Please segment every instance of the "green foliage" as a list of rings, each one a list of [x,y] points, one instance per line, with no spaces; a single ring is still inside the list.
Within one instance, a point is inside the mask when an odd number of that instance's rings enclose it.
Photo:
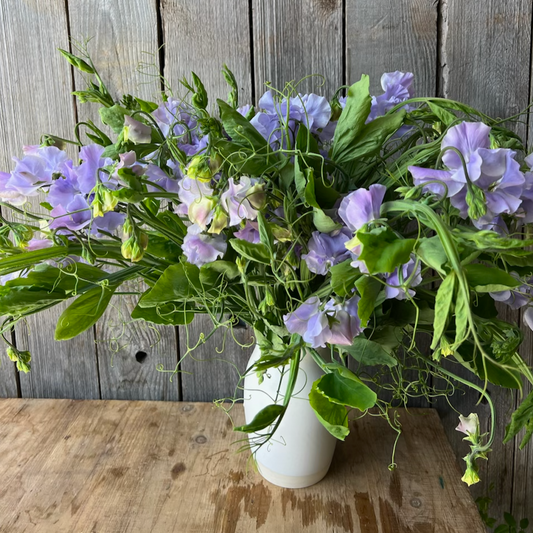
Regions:
[[[286,409],[283,405],[276,404],[272,404],[267,406],[258,412],[250,423],[245,425],[239,426],[234,428],[234,431],[238,431],[248,433],[254,433],[262,430],[272,425],[275,421]]]
[[[512,415],[510,424],[506,427],[506,431],[503,443],[510,442],[521,430],[525,428],[525,433],[520,444],[520,449],[523,449],[527,444],[533,435],[533,390],[521,403],[514,413]]]

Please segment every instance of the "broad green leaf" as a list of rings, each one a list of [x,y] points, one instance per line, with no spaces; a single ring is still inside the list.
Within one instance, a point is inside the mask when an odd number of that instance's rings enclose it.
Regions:
[[[203,265],[200,270],[209,269],[221,274],[223,274],[229,279],[234,279],[239,276],[239,272],[236,264],[232,262],[222,260],[218,260],[213,262]]]
[[[307,184],[305,175],[302,168],[306,168],[300,162],[299,156],[296,156],[294,162],[294,178],[296,187],[299,197],[303,199],[305,195],[306,185]]]
[[[314,208],[321,208],[317,201],[315,193],[315,184],[314,173],[311,168],[305,169],[306,182],[307,182],[304,193],[305,202],[310,206]]]
[[[235,251],[242,256],[251,261],[266,264],[270,264],[270,254],[267,247],[262,243],[253,243],[240,239],[236,239],[234,238],[229,241]]]
[[[352,290],[355,286],[355,282],[361,275],[358,269],[352,267],[351,265],[352,259],[347,260],[330,268],[331,280],[331,286],[333,290],[337,295],[342,297],[352,294]]]
[[[428,105],[432,111],[436,116],[445,126],[449,126],[457,120],[457,117],[452,113],[448,111],[434,102],[428,101]]]
[[[141,110],[146,113],[151,113],[156,110],[159,106],[155,103],[153,102],[143,100],[137,97],[134,97],[136,102],[137,102]]]
[[[313,388],[325,395],[331,402],[357,409],[364,411],[374,406],[376,402],[377,398],[376,394],[354,374],[346,368],[334,372],[326,374],[320,378],[314,383]]]
[[[377,342],[367,339],[362,335],[360,335],[354,339],[351,346],[344,346],[341,348],[352,356],[352,357],[363,365],[367,366],[378,365],[384,365],[392,367],[397,365],[397,360],[389,354],[390,347],[388,345],[384,347]]]
[[[368,320],[372,314],[376,305],[379,293],[382,291],[383,285],[380,281],[370,276],[362,276],[357,280],[355,284],[361,297],[358,303],[358,315],[361,321],[363,327],[367,325]]]
[[[167,210],[163,210],[165,211],[160,211],[157,215],[157,219],[179,236],[184,237],[187,233],[187,227],[177,214]]]
[[[13,255],[2,259],[0,259],[0,275],[16,272],[30,267],[45,260],[63,258],[69,254],[69,248],[65,246],[55,246],[51,247]]]
[[[371,98],[369,90],[369,75],[362,75],[361,80],[352,85],[348,91],[346,104],[339,118],[335,131],[331,156],[335,162],[341,162],[350,158],[350,153],[355,142],[364,128],[366,120],[369,115],[371,107]]]
[[[10,316],[14,317],[29,314],[43,307],[56,304],[69,297],[64,291],[58,290],[51,291],[47,288],[22,286],[8,288],[4,287],[0,287],[0,315],[5,317]]]
[[[362,249],[358,259],[364,261],[370,274],[385,273],[392,273],[394,269],[406,263],[410,260],[410,255],[416,242],[416,239],[404,239],[398,238],[394,232],[389,228],[380,227],[368,232],[363,229],[357,232],[357,237],[361,243]]]
[[[118,285],[109,285],[96,287],[79,296],[60,316],[55,331],[55,340],[67,340],[74,337],[93,326],[103,314],[109,303]]]
[[[455,305],[455,322],[456,334],[454,343],[455,349],[463,341],[466,335],[468,326],[468,302],[466,301],[462,291],[458,291],[456,300]]]
[[[309,394],[310,404],[314,411],[318,419],[331,434],[340,440],[344,440],[349,433],[347,412],[345,407],[331,401],[313,386]]]
[[[442,267],[447,263],[448,259],[438,235],[430,238],[423,238],[419,239],[415,252],[422,262],[445,276],[445,271]]]
[[[253,433],[259,431],[268,427],[284,412],[285,408],[283,405],[273,404],[267,406],[257,413],[253,420],[248,424],[234,428],[234,431],[238,431],[248,433]]]
[[[173,301],[187,300],[196,293],[195,288],[200,288],[199,269],[195,266],[181,263],[170,266],[166,269],[149,292],[145,293],[140,300],[138,305],[143,308],[148,307],[152,307]]]
[[[464,267],[469,284],[477,292],[495,292],[502,291],[517,287],[522,283],[506,272],[498,268],[491,267],[481,264],[469,264]]]
[[[316,229],[320,232],[325,233],[329,233],[338,229],[342,227],[339,223],[335,222],[332,218],[325,214],[323,210],[319,208],[313,208],[313,223]]]
[[[221,120],[225,130],[232,139],[232,141],[248,148],[252,148],[256,151],[261,151],[264,156],[269,150],[268,142],[263,137],[249,121],[236,110],[221,99],[217,99],[217,103],[219,107]]]
[[[524,427],[526,432],[518,448],[523,449],[527,444],[533,435],[533,390],[529,394],[521,403],[511,416],[511,421],[507,426],[505,436],[503,442],[506,443],[513,439]]]
[[[276,163],[276,158],[272,155],[267,156],[261,155],[253,149],[224,139],[217,139],[214,143],[214,147],[218,151],[230,168],[233,173],[240,174],[260,175],[268,171]],[[265,153],[262,150],[261,154]]]
[[[446,328],[446,326],[450,313],[451,306],[454,294],[454,291],[456,276],[453,270],[442,282],[437,292],[435,304],[435,312],[433,330],[433,340],[430,349],[435,350],[439,343],[440,339]]]
[[[102,123],[109,126],[113,131],[114,133],[119,134],[122,132],[124,125],[124,118],[129,112],[123,107],[117,104],[113,105],[115,106],[109,107],[103,107],[99,109],[99,112]]]
[[[135,320],[141,319],[156,324],[167,325],[171,325],[175,326],[180,325],[186,325],[192,322],[195,316],[194,312],[189,311],[184,308],[180,309],[175,305],[171,303],[158,306],[143,308],[138,305],[135,307],[131,313],[131,318]]]

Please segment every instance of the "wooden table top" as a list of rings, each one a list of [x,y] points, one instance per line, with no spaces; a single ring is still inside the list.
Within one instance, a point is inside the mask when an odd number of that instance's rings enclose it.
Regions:
[[[270,485],[254,471],[247,452],[237,454],[239,434],[231,432],[231,423],[224,413],[210,404],[160,402],[3,399],[0,403],[0,532],[77,533],[169,533],[312,532],[416,533],[465,532],[473,533],[485,531],[467,487],[460,481],[461,475],[436,412],[430,409],[398,410],[404,431],[397,448],[395,472],[388,469],[395,434],[382,419],[369,416],[352,423],[352,433],[344,443],[338,443],[331,470],[322,482],[306,489],[290,490]],[[235,406],[233,413],[237,422],[242,421],[242,406]]]

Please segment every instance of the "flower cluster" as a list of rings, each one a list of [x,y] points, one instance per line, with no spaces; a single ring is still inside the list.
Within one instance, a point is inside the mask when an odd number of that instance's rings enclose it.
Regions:
[[[244,322],[252,329],[263,354],[255,370],[295,363],[307,350],[327,375],[314,383],[310,403],[327,430],[341,438],[349,432],[344,406],[365,410],[377,404],[383,413],[392,405],[381,394],[395,372],[395,398],[405,398],[423,389],[431,397],[444,393],[430,384],[410,383],[402,369],[420,369],[420,377],[430,372],[445,381],[469,383],[440,364],[442,357],[454,358],[478,379],[520,388],[522,376],[533,383],[533,375],[517,351],[523,335],[517,325],[497,319],[495,301],[523,311],[523,321],[533,328],[533,252],[526,250],[533,242],[520,239],[525,226],[533,221],[533,155],[525,156],[520,139],[501,124],[462,104],[441,99],[413,98],[413,74],[396,71],[382,75],[383,94],[370,95],[368,76],[333,97],[297,93],[290,83],[280,92],[270,87],[255,106],[239,106],[236,80],[226,67],[223,73],[231,88],[228,101],[217,100],[217,113],[209,114],[207,92],[197,76],[181,82],[191,95],[190,102],[165,94],[161,105],[127,95],[114,103],[94,67],[67,54],[74,65],[97,77],[84,98],[104,103],[99,116],[116,134],[113,140],[93,123],[85,123],[90,143],[83,145],[78,126],[75,159],[68,156],[63,142],[49,135],[42,146],[27,146],[10,173],[0,173],[0,201],[17,216],[3,218],[0,230],[0,301],[4,334],[26,316],[75,297],[94,300],[96,313],[80,318],[75,305],[65,309],[55,334],[58,340],[68,339],[92,326],[122,282],[141,277],[150,288],[141,293],[131,317],[160,325],[188,325],[198,313],[209,314],[217,328]],[[468,428],[474,448],[467,460],[468,482],[477,480],[476,458],[483,457],[492,440]],[[509,439],[530,421],[518,411],[508,428]],[[285,404],[272,420],[265,417],[243,431],[268,428],[285,411]],[[10,356],[28,371],[29,355],[10,346]],[[431,337],[429,356],[417,348],[418,332]],[[35,210],[31,202],[44,193],[46,214]],[[331,359],[324,358],[316,349],[330,347]],[[355,358],[358,371],[350,371],[347,358]]]

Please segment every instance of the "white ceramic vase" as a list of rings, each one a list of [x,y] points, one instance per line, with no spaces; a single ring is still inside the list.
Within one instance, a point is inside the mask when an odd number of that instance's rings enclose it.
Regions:
[[[308,353],[300,362],[297,380],[288,408],[279,426],[270,441],[256,450],[255,455],[259,471],[266,480],[276,485],[288,488],[303,488],[317,483],[326,475],[331,463],[337,439],[330,434],[319,421],[309,403],[308,395],[314,381],[324,374]],[[246,423],[250,423],[258,412],[265,407],[272,404],[278,390],[280,394],[277,403],[282,403],[288,379],[288,366],[269,369],[264,375],[264,381],[260,384],[255,372],[249,372],[244,381],[244,406]],[[260,350],[257,345],[249,361],[247,368],[251,368],[252,364],[260,358]],[[253,437],[257,434],[252,434],[249,441],[253,444]]]

